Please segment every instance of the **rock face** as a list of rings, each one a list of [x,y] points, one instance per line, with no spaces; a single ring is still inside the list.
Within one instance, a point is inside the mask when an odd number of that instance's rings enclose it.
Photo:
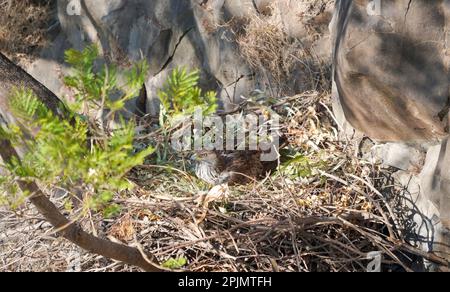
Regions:
[[[380,155],[386,164],[398,168],[398,181],[409,190],[411,196],[408,205],[412,211],[418,211],[414,218],[426,249],[441,249],[433,246],[434,242],[450,243],[450,149],[448,140],[450,99],[449,82],[449,60],[450,52],[449,41],[450,1],[439,0],[433,1],[418,0],[378,1],[361,1],[337,0],[334,18],[330,26],[332,32],[333,46],[334,87],[335,111],[342,127],[346,132],[353,128],[380,142],[394,142],[385,145]],[[416,168],[421,174],[415,175],[410,168],[420,156],[426,154],[426,159]]]
[[[378,140],[411,142],[439,140],[448,134],[449,86],[449,76],[448,71],[450,50],[448,37],[450,5],[448,1],[405,0],[393,1],[373,1],[375,7],[370,6],[370,1],[357,1],[341,0],[336,3],[337,7],[335,18],[333,22],[334,50],[333,60],[335,71],[334,77],[345,117],[355,128]]]
[[[106,59],[123,64],[145,58],[150,64],[150,77],[146,83],[148,91],[148,112],[155,115],[158,110],[157,92],[161,87],[169,72],[175,67],[197,68],[201,70],[202,88],[217,90],[224,107],[228,109],[240,100],[241,95],[246,95],[256,88],[266,90],[269,84],[259,77],[263,75],[256,72],[241,55],[236,38],[250,18],[255,17],[275,19],[279,15],[277,25],[286,38],[300,38],[308,44],[320,48],[325,47],[312,37],[308,39],[308,28],[313,26],[314,22],[327,23],[331,16],[333,5],[331,0],[315,0],[315,5],[310,5],[310,1],[301,0],[297,1],[283,0],[271,1],[259,0],[255,1],[249,0],[240,1],[230,0],[111,0],[62,0],[58,2],[59,17],[65,37],[73,47],[80,49],[87,43],[96,42],[101,43]],[[329,59],[329,52],[326,48],[317,52],[319,58]],[[79,5],[79,10],[73,9],[68,13],[69,5]],[[311,11],[311,7],[318,7],[317,11]],[[309,16],[301,19],[302,13]]]

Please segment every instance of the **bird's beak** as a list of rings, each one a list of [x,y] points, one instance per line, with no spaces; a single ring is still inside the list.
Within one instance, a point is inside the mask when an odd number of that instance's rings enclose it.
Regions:
[[[194,161],[198,161],[199,158],[197,154],[195,153],[190,156],[190,160]]]

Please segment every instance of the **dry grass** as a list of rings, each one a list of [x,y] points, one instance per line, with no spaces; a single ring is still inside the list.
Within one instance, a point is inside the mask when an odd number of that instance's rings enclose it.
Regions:
[[[93,270],[107,266],[108,261],[102,258],[91,254],[87,254],[82,251],[78,247],[63,239],[55,236],[50,225],[44,221],[34,208],[27,204],[20,209],[14,212],[0,207],[0,271],[37,271],[41,272],[46,271],[70,271]]]
[[[263,68],[267,70],[278,83],[281,83],[286,76],[290,73],[294,66],[295,61],[292,55],[296,50],[296,44],[289,41],[287,36],[283,31],[279,23],[274,23],[269,20],[265,20],[255,15],[246,26],[244,35],[239,36],[238,40],[242,53],[251,66],[256,69]]]
[[[394,269],[410,271],[422,253],[405,242],[406,225],[410,224],[407,213],[397,212],[398,199],[402,196],[402,189],[394,187],[390,178],[391,171],[358,158],[358,143],[339,141],[329,106],[328,96],[313,92],[290,98],[279,110],[284,116],[284,129],[291,143],[288,153],[300,155],[305,159],[299,160],[288,159],[278,172],[265,180],[246,186],[232,188],[226,199],[219,199],[206,210],[197,204],[198,198],[210,189],[198,182],[183,166],[183,161],[178,161],[176,169],[148,165],[135,170],[132,176],[139,186],[138,191],[128,198],[118,201],[133,218],[139,242],[148,250],[154,252],[162,262],[171,258],[186,257],[189,264],[184,268],[191,271],[365,271],[368,263],[367,256],[368,252],[379,251],[384,254],[384,270]],[[203,219],[199,223],[199,214]]]
[[[211,188],[198,181],[188,169],[182,156],[173,153],[165,165],[146,164],[133,170],[129,178],[137,184],[135,189],[116,198],[114,202],[121,206],[123,212],[116,218],[106,220],[99,215],[91,214],[83,220],[83,228],[101,237],[131,245],[138,245],[155,254],[162,264],[169,259],[186,258],[188,264],[181,269],[192,271],[365,271],[368,264],[367,253],[375,251],[383,252],[383,270],[410,271],[425,258],[441,264],[439,259],[424,253],[404,241],[411,222],[407,210],[398,207],[400,199],[406,194],[392,183],[390,170],[361,159],[358,152],[359,143],[354,141],[340,141],[329,108],[329,95],[312,92],[289,98],[276,110],[283,115],[283,131],[289,136],[290,146],[284,154],[285,162],[278,172],[267,178],[249,185],[230,188],[229,194],[204,206],[197,203]],[[54,236],[50,227],[44,224],[33,210],[23,209],[17,215],[4,210],[0,235],[1,271],[10,270],[61,271],[72,270],[95,271],[132,271],[137,269],[81,252],[72,245]],[[54,197],[53,201],[62,206],[63,198]],[[288,155],[301,155],[302,159],[289,159]]]
[[[37,1],[29,0],[13,1],[15,0],[0,0],[0,51],[6,54],[15,61],[31,60],[38,49],[44,47],[47,43],[46,35],[48,31],[49,23],[55,13],[51,8],[54,1],[50,0],[45,2],[47,4],[37,4]]]
[[[258,76],[257,80],[264,80],[271,92],[273,96],[291,95],[308,90],[328,90],[329,86],[327,82],[330,71],[330,65],[319,59],[310,45],[306,45],[299,39],[290,37],[286,32],[277,7],[274,5],[267,8],[273,11],[265,14],[255,14],[245,21],[244,28],[239,30],[234,29],[236,40],[240,48],[241,54]],[[234,27],[231,23],[229,27]],[[311,32],[315,34],[318,32]]]

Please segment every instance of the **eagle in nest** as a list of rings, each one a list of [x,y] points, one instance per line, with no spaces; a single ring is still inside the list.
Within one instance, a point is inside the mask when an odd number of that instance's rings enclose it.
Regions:
[[[210,184],[215,185],[225,184],[234,185],[240,185],[247,184],[264,177],[269,173],[277,168],[278,164],[278,161],[273,161],[269,162],[261,161],[261,152],[248,150],[244,151],[235,151],[231,152],[221,151],[211,151],[203,150],[195,153],[191,156],[191,160],[193,163],[195,173],[198,178]]]

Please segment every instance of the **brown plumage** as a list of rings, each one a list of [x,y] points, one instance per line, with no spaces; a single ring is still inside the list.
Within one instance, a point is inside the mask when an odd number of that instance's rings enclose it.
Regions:
[[[215,185],[228,183],[229,185],[244,184],[250,183],[256,179],[263,177],[270,171],[276,168],[277,162],[267,163],[260,162],[261,154],[259,151],[236,151],[232,152],[212,151],[199,151],[191,157],[194,163],[194,169],[197,176],[199,178],[210,184]]]

